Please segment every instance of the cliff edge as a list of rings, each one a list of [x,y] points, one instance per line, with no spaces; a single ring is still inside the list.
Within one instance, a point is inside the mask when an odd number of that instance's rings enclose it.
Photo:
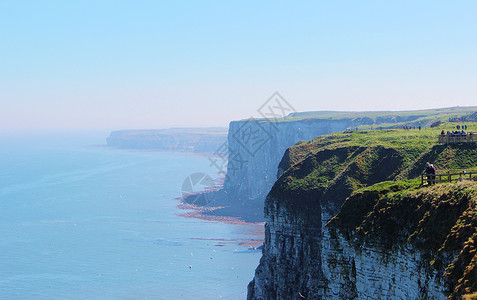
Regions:
[[[248,299],[360,299],[373,298],[414,299],[458,297],[464,293],[475,291],[475,280],[472,260],[476,260],[473,245],[475,223],[475,183],[457,184],[441,184],[430,187],[419,187],[420,181],[408,181],[422,173],[426,161],[432,161],[440,169],[477,168],[477,148],[475,144],[436,144],[437,137],[444,126],[432,129],[363,131],[334,134],[317,138],[310,142],[302,142],[288,149],[280,164],[278,172],[280,176],[265,200],[265,240],[262,259],[248,290]]]
[[[227,139],[228,149],[228,162],[220,157],[212,160],[219,162],[218,171],[226,172],[223,190],[208,198],[214,201],[209,206],[220,206],[225,208],[214,211],[210,214],[233,216],[254,222],[264,220],[263,207],[266,198],[278,176],[287,169],[286,163],[281,159],[288,148],[301,141],[308,141],[317,137],[333,133],[359,129],[366,130],[393,128],[419,128],[425,128],[438,121],[445,121],[450,118],[456,118],[477,110],[477,107],[453,107],[448,108],[429,110],[390,112],[333,112],[327,111],[294,113],[283,118],[271,119],[249,119],[231,122]],[[300,148],[298,152],[293,154],[293,159],[298,160],[302,158],[299,153],[306,156],[308,152]],[[190,203],[198,203],[197,199],[185,199]],[[303,147],[313,147],[304,142]],[[325,142],[332,143],[332,139]],[[227,163],[223,167],[220,163]]]

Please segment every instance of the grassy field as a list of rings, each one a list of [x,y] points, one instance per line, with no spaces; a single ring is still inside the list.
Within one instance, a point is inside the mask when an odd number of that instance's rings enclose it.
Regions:
[[[299,119],[302,118],[332,118],[337,119],[344,118],[369,117],[374,119],[379,117],[396,116],[419,116],[428,115],[439,116],[441,115],[448,118],[452,116],[465,114],[477,111],[477,107],[453,107],[437,109],[418,110],[404,111],[361,111],[363,112],[355,111],[320,111],[300,112],[291,114],[290,117]]]
[[[465,116],[477,111],[477,106],[471,107],[453,107],[436,109],[405,111],[322,111],[300,112],[292,113],[283,118],[269,119],[262,121],[273,122],[290,122],[304,120],[324,119],[325,120],[339,120],[360,121],[367,124],[368,127],[375,126],[386,128],[407,124],[413,126],[418,126],[427,127],[434,122],[439,121],[447,121],[451,118]]]

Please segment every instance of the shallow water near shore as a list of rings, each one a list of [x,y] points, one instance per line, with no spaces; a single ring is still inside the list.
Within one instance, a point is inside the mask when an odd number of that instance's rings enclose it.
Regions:
[[[262,239],[263,224],[229,224],[179,217],[184,211],[177,208],[183,180],[195,171],[215,175],[206,157],[172,153],[117,150],[87,145],[104,143],[103,137],[82,135],[80,139],[62,140],[57,143],[20,143],[11,136],[1,138],[0,159],[0,299],[182,299],[245,299],[247,283],[252,279],[262,252],[249,249],[248,240]]]

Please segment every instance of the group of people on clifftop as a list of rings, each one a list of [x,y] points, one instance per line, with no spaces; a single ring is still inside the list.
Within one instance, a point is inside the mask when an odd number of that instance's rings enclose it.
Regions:
[[[459,131],[458,130],[454,131],[449,131],[445,132],[443,129],[441,132],[441,135],[456,136],[469,135],[473,135],[473,132],[468,133],[463,130]]]
[[[463,126],[457,125],[456,128],[458,130],[449,131],[445,132],[444,130],[441,131],[441,135],[444,136],[444,135],[449,136],[461,136],[472,135],[475,133],[471,132],[466,132],[467,128],[468,128],[466,124],[462,125]]]

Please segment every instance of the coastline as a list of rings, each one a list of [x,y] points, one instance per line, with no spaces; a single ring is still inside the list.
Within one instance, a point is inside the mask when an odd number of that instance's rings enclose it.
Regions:
[[[200,238],[203,240],[208,240],[216,242],[215,246],[224,246],[233,243],[239,246],[244,246],[248,248],[248,250],[261,250],[264,244],[265,232],[265,222],[247,222],[237,217],[204,214],[207,212],[211,212],[222,208],[224,207],[202,207],[197,205],[185,203],[180,203],[177,207],[183,210],[191,210],[188,212],[175,214],[178,216],[186,218],[198,219],[206,221],[220,222],[225,224],[254,226],[257,228],[248,234],[248,235],[260,237],[256,239],[210,239]],[[176,198],[177,201],[183,198]]]
[[[224,208],[226,206],[210,207],[204,207],[193,204],[181,203],[177,207],[184,210],[191,210],[193,211],[181,214],[176,215],[187,218],[192,218],[204,220],[209,221],[215,221],[224,223],[228,224],[249,225],[264,225],[266,222],[248,222],[238,217],[227,216],[213,215],[209,215],[204,213],[210,212]],[[183,198],[177,198],[179,200]]]

